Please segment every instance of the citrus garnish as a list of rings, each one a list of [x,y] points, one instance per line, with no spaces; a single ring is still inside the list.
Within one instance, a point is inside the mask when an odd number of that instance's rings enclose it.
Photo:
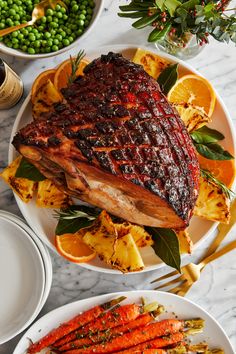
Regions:
[[[54,76],[56,72],[56,70],[54,69],[50,69],[43,72],[39,75],[38,76],[35,80],[32,86],[31,93],[31,98],[33,103],[34,101],[34,99],[36,95],[39,90],[48,80],[49,78],[53,83],[54,79]]]
[[[235,164],[234,160],[212,160],[205,158],[202,156],[198,154],[198,158],[201,169],[202,168],[211,172],[213,176],[217,178],[219,181],[223,182],[226,186],[230,188],[234,180],[235,176]]]
[[[194,107],[198,107],[203,108],[204,112],[210,117],[214,110],[216,98],[215,93],[210,83],[203,77],[191,74],[192,75],[186,75],[180,78],[170,90],[167,97],[169,101],[176,104],[180,104],[187,103],[193,105]]]
[[[54,84],[57,89],[60,90],[63,88],[67,87],[68,83],[68,79],[71,75],[72,74],[71,59],[69,59],[59,64],[61,65],[57,68],[56,73],[54,79]],[[76,76],[83,75],[83,70],[89,63],[87,60],[83,59],[82,58],[76,71]]]
[[[73,234],[67,233],[68,234],[58,235],[55,238],[55,243],[57,250],[62,256],[70,261],[77,263],[83,263],[88,262],[94,258],[95,258],[96,254],[96,253],[89,248],[83,241],[81,236],[77,233]]]

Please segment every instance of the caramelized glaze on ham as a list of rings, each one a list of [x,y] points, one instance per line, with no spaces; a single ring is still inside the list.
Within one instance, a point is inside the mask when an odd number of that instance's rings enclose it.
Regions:
[[[84,70],[85,75],[78,77],[74,83],[62,91],[66,104],[55,105],[55,112],[43,116],[25,127],[14,137],[13,144],[20,153],[28,159],[47,177],[52,179],[66,192],[84,201],[104,209],[113,214],[138,224],[160,227],[183,228],[188,225],[198,193],[199,166],[191,139],[178,114],[161,91],[157,82],[146,73],[142,67],[127,60],[119,54],[109,53],[91,62]]]

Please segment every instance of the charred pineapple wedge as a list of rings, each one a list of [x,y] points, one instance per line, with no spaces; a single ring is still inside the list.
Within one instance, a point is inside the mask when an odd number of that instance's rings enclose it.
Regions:
[[[193,243],[191,239],[189,234],[188,229],[184,229],[186,230],[178,231],[175,230],[175,232],[177,236],[179,241],[180,253],[183,254],[191,254],[192,252],[193,247]]]
[[[230,201],[228,197],[223,193],[222,189],[213,182],[205,178],[200,177],[199,190],[199,194],[194,210],[194,215],[204,218],[208,220],[221,222],[224,223],[228,223],[230,218]]]
[[[69,206],[72,202],[69,196],[64,193],[56,187],[56,186],[51,180],[47,179],[43,180],[38,183],[38,187],[36,199],[36,204],[38,207],[47,208],[64,208]]]
[[[203,126],[211,122],[211,118],[207,115],[205,114],[204,110],[199,107],[194,107],[193,105],[186,103],[182,103],[184,104],[171,104],[175,107],[184,123],[188,130],[188,132],[191,132],[202,127]]]
[[[138,247],[143,248],[141,247],[151,246],[153,245],[153,241],[150,235],[145,230],[142,226],[132,224],[128,222],[124,222],[121,224],[114,224],[119,236],[120,237],[129,233],[131,234],[137,246]]]
[[[63,98],[62,96],[55,87],[53,83],[48,78],[47,82],[42,85],[37,92],[34,97],[32,104],[32,108],[33,118],[36,119],[40,117],[42,113],[53,111],[53,104],[55,103],[62,102]]]
[[[83,236],[83,240],[90,248],[96,252],[100,259],[104,261],[112,267],[118,269],[124,273],[128,272],[139,271],[144,268],[144,264],[140,254],[137,246],[131,233],[129,231],[128,233],[119,235],[119,230],[116,229],[116,227],[108,213],[106,211],[102,211],[92,227],[88,228],[86,233]]]
[[[17,195],[21,198],[23,202],[28,203],[32,198],[35,190],[37,186],[37,183],[28,179],[15,177],[16,172],[20,164],[21,159],[22,157],[20,156],[17,158],[8,166],[0,173],[0,175],[3,179]]]
[[[145,71],[151,76],[155,79],[157,79],[161,72],[172,63],[166,59],[162,58],[157,55],[156,55],[149,51],[138,48],[132,60],[134,63],[142,65]]]

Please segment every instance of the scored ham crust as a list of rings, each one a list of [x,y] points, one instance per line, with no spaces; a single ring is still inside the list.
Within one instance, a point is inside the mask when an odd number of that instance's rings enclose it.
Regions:
[[[13,139],[13,144],[17,150],[39,169],[46,177],[51,179],[67,193],[131,222],[149,226],[171,228],[185,228],[189,223],[198,194],[199,165],[191,139],[177,112],[171,105],[160,90],[158,83],[145,72],[142,67],[129,61],[118,54],[108,53],[90,63],[84,70],[84,76],[79,76],[75,82],[62,91],[66,103],[55,105],[55,112],[43,115],[19,131]]]

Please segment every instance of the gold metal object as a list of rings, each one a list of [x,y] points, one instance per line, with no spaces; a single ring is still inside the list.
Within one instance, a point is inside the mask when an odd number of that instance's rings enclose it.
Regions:
[[[49,6],[50,7],[54,9],[57,4],[59,4],[63,7],[67,8],[63,1],[59,0],[44,0],[37,4],[36,4],[33,10],[32,14],[32,18],[29,22],[22,24],[14,26],[9,27],[2,30],[0,30],[0,37],[2,37],[15,31],[26,27],[32,25],[38,20],[45,15],[45,8],[46,10]]]
[[[207,264],[236,248],[236,240],[230,243],[219,251],[215,252],[216,250],[234,225],[236,221],[236,198],[231,205],[231,216],[229,224],[220,224],[218,227],[219,232],[208,249],[203,259],[198,264],[190,263],[182,267],[181,268],[181,276],[176,270],[152,281],[152,283],[161,281],[167,279],[174,277],[172,276],[180,275],[172,280],[168,281],[156,288],[156,290],[166,287],[172,286],[178,284],[176,287],[172,287],[168,292],[174,293],[181,296],[185,296],[185,295],[194,283],[200,278],[200,274]]]

